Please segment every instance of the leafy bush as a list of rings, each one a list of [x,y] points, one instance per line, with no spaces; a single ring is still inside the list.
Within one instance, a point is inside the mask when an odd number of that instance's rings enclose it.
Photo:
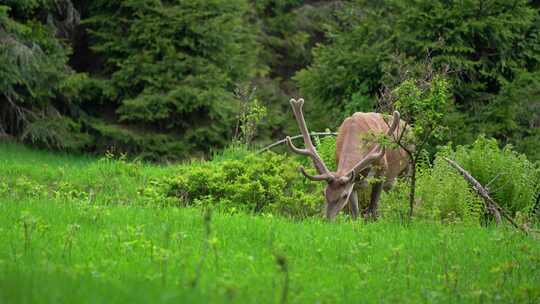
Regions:
[[[152,187],[146,189],[142,192],[151,200],[155,200],[156,196],[168,204],[172,203],[182,206],[191,206],[216,207],[228,212],[243,211],[258,213],[269,213],[283,215],[296,218],[305,218],[319,213],[323,199],[320,183],[313,183],[308,181],[300,175],[297,169],[300,163],[285,155],[279,155],[272,152],[261,154],[248,153],[240,159],[226,158],[217,159],[207,162],[195,162],[181,167],[177,175],[154,182]]]
[[[471,173],[480,183],[488,188],[491,196],[504,208],[514,215],[519,212],[528,214],[532,211],[533,205],[538,191],[540,176],[540,168],[529,160],[523,155],[513,151],[512,146],[508,145],[501,149],[499,148],[496,140],[481,136],[472,145],[466,146],[459,146],[454,153],[450,154],[462,167]]]
[[[432,166],[428,166],[420,167],[418,189],[419,196],[418,205],[418,211],[422,217],[439,220],[451,220],[460,219],[466,221],[474,221],[478,222],[484,214],[484,207],[482,199],[478,196],[463,177],[442,158],[442,154],[438,154]]]
[[[414,216],[419,219],[452,222],[457,220],[478,223],[484,213],[482,200],[475,194],[474,190],[470,188],[465,180],[438,155],[432,165],[426,162],[417,168],[417,195],[415,201],[415,211]],[[408,219],[408,206],[409,194],[407,182],[403,180],[399,180],[390,192],[383,194],[381,206],[381,212],[382,216],[402,220]]]
[[[336,137],[332,136],[327,136],[325,137],[315,137],[315,141],[319,155],[321,156],[324,162],[328,167],[329,170],[333,171],[337,171],[336,152]]]
[[[486,213],[483,202],[461,175],[442,158],[447,157],[455,160],[482,184],[488,188],[491,195],[499,205],[510,212],[512,216],[532,216],[532,211],[539,188],[540,169],[531,162],[524,156],[513,151],[510,145],[500,150],[495,139],[488,139],[482,136],[477,139],[475,143],[469,146],[458,146],[455,151],[448,147],[444,147],[436,156],[432,166],[426,160],[417,170],[418,178],[417,182],[418,192],[415,215],[419,218],[434,220],[450,220],[479,221],[485,219]],[[400,181],[391,192],[383,196],[381,207],[383,216],[402,217],[406,215],[406,208],[407,196],[404,182]]]

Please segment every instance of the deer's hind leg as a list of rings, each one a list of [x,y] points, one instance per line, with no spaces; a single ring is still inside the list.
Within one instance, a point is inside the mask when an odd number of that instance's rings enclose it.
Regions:
[[[359,212],[358,200],[357,191],[355,190],[353,190],[349,198],[349,208],[352,216],[355,220],[358,216]]]

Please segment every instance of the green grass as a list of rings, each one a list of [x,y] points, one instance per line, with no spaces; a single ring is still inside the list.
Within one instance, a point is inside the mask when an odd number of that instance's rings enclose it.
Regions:
[[[482,227],[461,224],[446,225],[424,222],[414,222],[407,226],[383,220],[373,223],[341,221],[331,224],[318,219],[295,221],[277,217],[213,213],[209,221],[205,221],[202,210],[189,208],[157,207],[141,199],[137,192],[155,177],[175,173],[175,166],[165,167],[37,152],[12,144],[0,144],[0,303],[151,303],[236,302],[279,303],[287,286],[286,301],[291,303],[380,302],[432,303],[493,302],[537,303],[540,299],[540,241],[506,228]]]

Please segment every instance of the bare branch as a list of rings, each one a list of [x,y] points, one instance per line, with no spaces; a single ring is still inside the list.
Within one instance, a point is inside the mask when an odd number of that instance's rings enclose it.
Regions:
[[[277,141],[258,150],[256,153],[261,153],[273,148],[277,146],[282,144],[287,143],[288,139],[286,138],[290,138],[292,140],[304,137],[302,136],[304,135],[300,134],[298,135],[292,136],[288,136],[285,138],[281,140]],[[336,132],[312,132],[311,131],[310,136],[336,136],[339,134]]]

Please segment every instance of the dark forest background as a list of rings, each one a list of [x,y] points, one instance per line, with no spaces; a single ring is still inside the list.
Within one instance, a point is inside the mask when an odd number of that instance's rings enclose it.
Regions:
[[[268,111],[259,124],[254,143],[263,144],[298,132],[288,102],[290,97],[303,97],[307,100],[305,112],[312,132],[336,128],[345,117],[356,111],[376,111],[381,92],[396,85],[410,74],[420,73],[427,61],[433,70],[445,70],[452,87],[452,102],[446,111],[444,124],[448,127],[443,140],[457,144],[471,143],[480,133],[496,138],[500,145],[511,144],[534,160],[540,159],[540,1],[510,0],[362,0],[340,1],[264,0],[101,0],[89,1],[67,0],[0,0],[0,134],[43,147],[72,151],[101,153],[111,149],[150,160],[174,160],[208,153],[231,143],[245,99],[257,99]]]

